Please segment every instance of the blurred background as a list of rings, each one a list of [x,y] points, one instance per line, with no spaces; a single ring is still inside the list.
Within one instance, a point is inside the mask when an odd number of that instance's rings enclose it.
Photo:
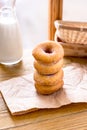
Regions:
[[[40,42],[44,41],[48,39],[48,1],[50,0],[16,0],[16,9],[17,15],[20,25],[22,33],[23,40],[23,44],[24,48],[31,49],[32,49]],[[63,20],[78,21],[87,21],[87,0],[63,0]]]
[[[48,9],[48,0],[22,0],[24,1],[20,0],[17,0],[16,3],[16,11],[17,15],[21,28],[23,40],[23,44],[24,48],[31,49],[33,49],[34,46],[40,42],[45,41],[43,40],[47,40],[48,36]]]

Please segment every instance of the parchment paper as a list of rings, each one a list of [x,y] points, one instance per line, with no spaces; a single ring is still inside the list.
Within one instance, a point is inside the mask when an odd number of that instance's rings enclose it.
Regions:
[[[58,91],[53,94],[49,95],[41,95],[37,93],[35,87],[34,88],[33,72],[33,68],[32,70],[28,75],[20,76],[22,77],[13,78],[9,80],[1,82],[0,85],[0,89],[3,97],[12,115],[24,114],[25,113],[30,112],[37,109],[52,108],[58,108],[64,105],[71,104],[69,103],[83,102],[87,102],[87,66],[83,65],[81,65],[78,63],[73,63],[63,68],[64,72],[64,83],[63,88],[62,88]]]

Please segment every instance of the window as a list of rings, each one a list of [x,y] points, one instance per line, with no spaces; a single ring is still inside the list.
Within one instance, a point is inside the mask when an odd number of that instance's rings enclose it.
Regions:
[[[87,22],[87,15],[86,17],[87,9],[87,0],[63,0],[63,20],[78,21]]]

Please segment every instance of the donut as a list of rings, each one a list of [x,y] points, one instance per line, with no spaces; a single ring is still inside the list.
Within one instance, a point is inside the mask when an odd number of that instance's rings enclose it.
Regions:
[[[40,74],[36,71],[34,71],[34,78],[35,82],[36,82],[42,85],[54,85],[58,83],[59,81],[63,79],[63,70],[61,68],[60,71],[52,75],[42,75]]]
[[[39,44],[33,49],[32,54],[35,59],[40,62],[46,63],[50,64],[48,63],[55,63],[61,59],[64,55],[64,51],[62,46],[57,42],[53,41],[45,41],[47,42],[43,42]]]
[[[35,83],[35,87],[37,92],[41,94],[51,94],[57,91],[62,87],[64,83],[62,79],[61,81],[58,81],[60,82],[55,85],[51,86],[47,85],[48,86],[41,85],[37,83]]]
[[[35,60],[34,63],[34,68],[41,74],[46,75],[50,74],[54,74],[60,70],[62,68],[63,64],[63,58],[59,60],[59,62],[51,64],[44,64]]]

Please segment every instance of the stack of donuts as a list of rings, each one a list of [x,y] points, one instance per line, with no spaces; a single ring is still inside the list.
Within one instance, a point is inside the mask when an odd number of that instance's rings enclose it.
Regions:
[[[35,67],[34,75],[35,87],[38,93],[43,94],[51,94],[59,90],[63,85],[63,71],[62,69],[63,65],[63,61],[64,51],[62,47],[58,42],[52,41],[47,41],[39,44],[33,49],[32,54],[35,60],[34,61],[34,69]]]

